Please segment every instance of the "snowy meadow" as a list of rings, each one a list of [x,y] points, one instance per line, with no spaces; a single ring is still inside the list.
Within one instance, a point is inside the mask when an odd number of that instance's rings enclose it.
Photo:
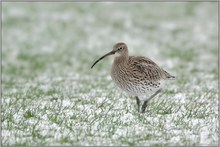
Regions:
[[[31,2],[11,3],[3,2],[2,7],[2,105],[1,113],[2,145],[11,146],[87,145],[103,145],[107,146],[114,145],[139,146],[171,146],[180,145],[185,146],[208,145],[218,145],[218,35],[217,2],[179,2],[173,3],[169,2],[121,3],[112,3],[108,2],[98,3],[69,3],[41,2],[37,3]],[[127,95],[116,87],[110,77],[110,71],[113,57],[109,57],[103,60],[92,69],[90,68],[95,60],[111,50],[113,45],[120,41],[127,43],[130,55],[140,55],[148,57],[154,61],[164,69],[176,76],[176,80],[166,82],[166,85],[160,94],[150,101],[145,113],[143,114],[138,113],[135,98]]]

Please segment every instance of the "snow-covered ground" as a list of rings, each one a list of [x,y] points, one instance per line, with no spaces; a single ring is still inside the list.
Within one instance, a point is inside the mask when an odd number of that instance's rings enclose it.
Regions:
[[[2,118],[2,145],[86,145],[128,145],[133,146],[156,145],[161,146],[167,145],[171,146],[180,145],[217,145],[218,139],[218,37],[217,3],[213,2],[178,2],[174,3],[169,2],[121,3],[110,2],[106,3],[57,3],[53,2],[27,3],[7,3],[3,2],[3,12],[2,23],[3,27],[2,50]],[[176,80],[167,82],[163,91],[149,103],[145,114],[138,114],[135,99],[120,91],[113,83],[110,76],[112,58],[105,59],[92,69],[89,68],[97,58],[112,49],[113,44],[122,40],[128,44],[130,54],[146,56],[152,59],[163,68],[176,76]]]

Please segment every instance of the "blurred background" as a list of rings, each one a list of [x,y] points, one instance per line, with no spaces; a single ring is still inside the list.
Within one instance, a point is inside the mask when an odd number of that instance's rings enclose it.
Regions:
[[[3,2],[2,7],[2,95],[3,99],[2,114],[2,145],[9,145],[134,145],[215,145],[218,141],[218,95],[218,14],[217,2],[166,2],[122,3],[104,2],[100,3],[76,2],[67,3],[63,2],[21,2],[17,3]],[[136,112],[135,100],[118,90],[111,81],[110,70],[113,58],[109,57],[99,63],[93,69],[89,69],[97,58],[110,51],[114,44],[123,41],[129,46],[129,55],[139,55],[149,57],[164,69],[177,77],[175,81],[169,82],[160,96],[151,102],[146,115],[141,115]]]

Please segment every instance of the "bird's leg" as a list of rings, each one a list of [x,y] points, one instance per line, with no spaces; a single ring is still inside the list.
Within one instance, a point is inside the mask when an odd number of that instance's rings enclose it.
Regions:
[[[138,108],[138,113],[140,110],[140,101],[138,97],[139,96],[134,97],[136,98],[136,100]]]
[[[141,108],[141,113],[144,113],[147,106],[148,100],[144,101],[144,102]]]
[[[156,91],[153,95],[152,94],[150,98],[145,101],[144,102],[141,108],[141,113],[144,113],[147,106],[148,101],[155,97],[161,90],[160,88],[158,91]]]

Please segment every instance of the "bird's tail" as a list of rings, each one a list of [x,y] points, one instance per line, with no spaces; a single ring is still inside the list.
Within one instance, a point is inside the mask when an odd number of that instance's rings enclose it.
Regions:
[[[177,77],[171,75],[167,77],[168,79],[173,80]]]
[[[173,80],[177,77],[173,76],[164,70],[164,78],[167,79]]]

